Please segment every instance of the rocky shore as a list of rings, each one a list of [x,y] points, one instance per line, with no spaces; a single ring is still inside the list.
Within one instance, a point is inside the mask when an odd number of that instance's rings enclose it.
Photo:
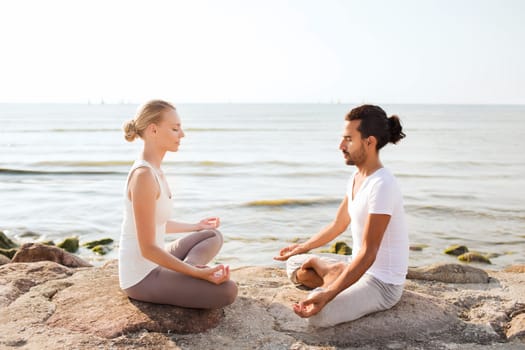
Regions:
[[[465,264],[440,264],[410,269],[404,294],[400,303],[390,310],[373,314],[356,321],[325,329],[309,328],[307,321],[297,317],[291,309],[292,303],[304,297],[309,292],[297,288],[289,282],[283,270],[269,267],[244,267],[232,271],[233,279],[239,284],[239,295],[234,304],[221,310],[195,310],[163,305],[156,305],[129,300],[118,288],[117,261],[110,261],[101,267],[92,267],[73,255],[55,247],[38,244],[28,244],[21,247],[11,260],[7,258],[0,260],[0,349],[348,349],[352,348],[373,349],[525,349],[525,266],[513,266],[501,271],[482,270]]]

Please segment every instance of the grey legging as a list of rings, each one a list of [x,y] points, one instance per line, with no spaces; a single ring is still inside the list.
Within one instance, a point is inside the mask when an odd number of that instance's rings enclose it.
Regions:
[[[218,285],[199,279],[159,266],[150,272],[145,278],[135,285],[124,290],[127,295],[133,299],[161,304],[169,304],[183,307],[207,309],[220,308],[233,303],[237,294],[237,285],[231,280]],[[190,234],[169,244],[165,249],[172,255],[191,265],[205,265],[211,261],[219,251],[223,243],[222,234],[217,230],[205,230]]]

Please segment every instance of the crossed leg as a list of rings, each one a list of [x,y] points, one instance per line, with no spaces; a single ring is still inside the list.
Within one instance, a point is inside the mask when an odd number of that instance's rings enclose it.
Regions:
[[[333,282],[343,271],[346,265],[344,262],[339,262],[331,263],[323,260],[315,255],[306,260],[296,272],[296,277],[297,281],[307,287],[312,288],[320,287],[325,288]]]
[[[218,285],[177,272],[163,267],[159,266],[152,270],[142,281],[124,291],[132,298],[153,303],[177,305],[184,307],[209,309],[220,308],[233,303],[237,295],[237,285],[231,280]],[[173,255],[191,265],[204,265],[210,262],[220,250],[223,240],[221,233],[217,230],[205,230],[190,234],[169,244],[165,249]]]
[[[221,248],[223,243],[223,238],[220,231],[213,229],[195,232],[190,234],[171,243],[166,246],[166,250],[172,255],[191,265],[206,265],[217,255]]]

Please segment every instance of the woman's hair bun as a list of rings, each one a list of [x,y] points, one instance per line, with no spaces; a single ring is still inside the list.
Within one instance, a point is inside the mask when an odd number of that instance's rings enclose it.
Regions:
[[[131,142],[135,140],[138,136],[138,134],[136,128],[135,120],[130,120],[126,122],[125,122],[123,126],[123,128],[125,135],[125,139],[129,142]]]

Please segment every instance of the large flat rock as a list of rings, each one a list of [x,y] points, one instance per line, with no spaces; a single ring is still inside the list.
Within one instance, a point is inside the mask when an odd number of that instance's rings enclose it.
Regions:
[[[7,264],[0,266],[0,316],[0,349],[42,349],[46,348],[77,349],[107,348],[112,349],[343,349],[358,347],[364,349],[507,349],[524,348],[522,308],[525,303],[525,279],[523,273],[499,272],[491,271],[489,283],[450,283],[433,279],[408,281],[401,301],[392,309],[367,316],[355,321],[324,329],[310,327],[307,321],[296,316],[290,305],[309,294],[290,283],[282,269],[265,267],[247,267],[234,270],[231,275],[239,284],[239,296],[233,304],[221,310],[194,310],[131,301],[119,290],[116,260],[102,267],[70,268],[49,262]]]
[[[116,260],[100,269],[86,270],[78,273],[69,281],[73,283],[69,288],[59,291],[53,298],[53,302],[56,306],[56,310],[46,323],[51,326],[64,328],[85,333],[90,333],[107,338],[113,338],[121,335],[143,330],[165,333],[171,332],[184,334],[189,333],[198,333],[217,326],[222,317],[223,313],[222,309],[210,310],[190,309],[166,305],[161,305],[130,300],[119,288]]]

